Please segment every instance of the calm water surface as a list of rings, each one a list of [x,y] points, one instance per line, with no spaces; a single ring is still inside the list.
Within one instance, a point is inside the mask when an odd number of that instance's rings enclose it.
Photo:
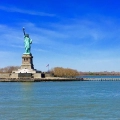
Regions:
[[[108,81],[104,82],[98,81],[85,82],[81,81],[83,82],[30,82],[32,83],[26,82],[22,83],[18,82],[1,82],[0,85],[0,120],[120,120],[120,82],[118,81]]]

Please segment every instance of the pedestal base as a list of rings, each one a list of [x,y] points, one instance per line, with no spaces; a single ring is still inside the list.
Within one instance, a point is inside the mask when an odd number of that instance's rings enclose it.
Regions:
[[[21,68],[16,71],[13,71],[13,73],[36,73],[36,69],[35,71],[33,63],[33,58],[32,54],[23,54],[22,57],[22,63]]]
[[[34,69],[33,61],[33,57],[32,54],[23,54],[22,58],[22,62],[21,69]]]
[[[12,71],[11,79],[12,78],[41,78],[41,72],[35,70],[34,67],[33,62],[33,58],[32,54],[23,54],[22,57],[22,63],[21,68],[16,71]]]

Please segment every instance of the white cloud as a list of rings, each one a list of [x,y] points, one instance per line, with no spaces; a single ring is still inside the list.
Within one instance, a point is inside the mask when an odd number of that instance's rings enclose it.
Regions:
[[[54,17],[55,15],[56,14],[52,14],[43,12],[38,12],[30,10],[25,10],[14,7],[12,7],[0,6],[0,10],[3,10],[9,12],[15,12],[25,14],[35,15],[42,16]]]
[[[20,45],[10,44],[12,45],[8,45],[12,47],[22,48],[23,50],[24,46]]]
[[[43,52],[49,52],[49,51],[38,48],[38,49],[33,48],[34,51]]]
[[[20,32],[21,31],[16,28],[4,25],[0,25],[0,37],[1,43],[5,44],[5,43],[9,44],[10,43],[14,43],[12,42],[17,43],[21,43],[21,42],[23,38],[22,39],[23,35],[22,37],[22,31]]]

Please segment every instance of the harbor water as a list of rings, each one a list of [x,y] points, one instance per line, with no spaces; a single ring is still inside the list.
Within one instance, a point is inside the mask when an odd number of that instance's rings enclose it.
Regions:
[[[120,81],[77,81],[75,82],[0,82],[0,120],[120,120]]]

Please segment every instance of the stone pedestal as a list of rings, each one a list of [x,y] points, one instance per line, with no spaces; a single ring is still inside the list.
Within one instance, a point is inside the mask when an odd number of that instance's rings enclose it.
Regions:
[[[22,57],[22,63],[21,68],[16,71],[12,71],[11,79],[12,78],[25,78],[23,79],[28,78],[41,78],[41,72],[35,70],[34,67],[33,62],[33,58],[32,54],[23,54]]]
[[[33,57],[32,54],[23,54],[22,58],[22,62],[21,69],[34,69],[33,61]]]
[[[13,71],[13,73],[36,73],[36,69],[35,71],[33,63],[33,58],[32,54],[23,54],[22,57],[22,63],[21,68],[16,71]]]

